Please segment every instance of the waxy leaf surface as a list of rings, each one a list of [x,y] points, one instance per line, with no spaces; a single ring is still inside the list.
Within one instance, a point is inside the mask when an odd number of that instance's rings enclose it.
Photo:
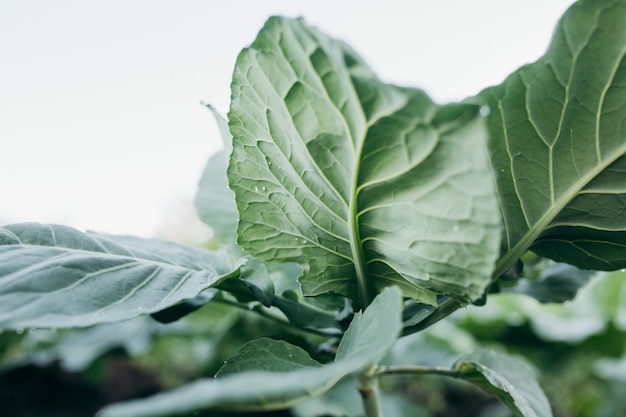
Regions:
[[[494,168],[505,226],[505,254],[498,264],[495,275],[503,274],[529,247],[541,255],[585,269],[613,270],[626,267],[626,23],[626,2],[622,0],[584,0],[572,5],[560,22],[548,51],[540,60],[515,72],[501,85],[483,91],[480,96],[488,101],[491,111],[488,123],[490,136],[489,147]]]
[[[244,345],[224,366],[216,378],[198,381],[175,390],[145,399],[116,404],[105,408],[99,413],[98,417],[159,417],[190,413],[205,409],[250,410],[268,410],[285,408],[325,392],[345,376],[359,371],[379,361],[392,348],[400,333],[401,327],[402,295],[396,287],[384,289],[363,313],[358,312],[340,343],[335,362],[322,365],[310,358],[306,351],[283,341],[261,338]]]
[[[486,130],[479,106],[471,104],[438,107],[421,91],[382,83],[350,48],[308,26],[301,20],[270,18],[252,45],[239,55],[233,78],[229,124],[234,143],[229,168],[229,182],[236,195],[239,214],[238,243],[254,256],[264,260],[295,262],[306,265],[301,284],[306,296],[334,292],[350,296],[362,308],[385,286],[398,285],[406,295],[429,304],[436,304],[436,293],[448,294],[465,301],[475,299],[483,293],[499,251],[500,223],[492,175],[485,149]]]
[[[160,311],[191,298],[229,276],[239,274],[226,253],[207,251],[156,239],[144,239],[128,236],[114,236],[95,233],[86,233],[64,226],[25,223],[10,225],[0,228],[0,328],[11,329],[50,327],[56,328],[83,327],[99,323],[119,321]]]

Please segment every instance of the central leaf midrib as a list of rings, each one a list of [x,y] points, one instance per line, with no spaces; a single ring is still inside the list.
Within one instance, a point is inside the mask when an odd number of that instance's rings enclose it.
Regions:
[[[349,208],[348,212],[349,220],[349,238],[357,280],[359,308],[364,308],[370,304],[373,299],[369,286],[368,280],[367,265],[364,254],[360,233],[358,211],[359,175],[361,158],[367,129],[364,130],[363,136],[356,144],[354,169],[350,193]]]

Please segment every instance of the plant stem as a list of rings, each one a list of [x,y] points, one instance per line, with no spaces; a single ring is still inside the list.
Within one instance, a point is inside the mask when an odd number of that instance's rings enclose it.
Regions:
[[[362,398],[366,417],[383,417],[383,415],[379,399],[380,395],[378,383],[378,365],[374,365],[362,373],[360,377],[360,381],[359,392]]]
[[[457,371],[452,369],[440,367],[434,367],[410,365],[392,365],[390,366],[381,366],[376,369],[375,376],[395,374],[428,375],[441,375],[456,378],[461,374]]]

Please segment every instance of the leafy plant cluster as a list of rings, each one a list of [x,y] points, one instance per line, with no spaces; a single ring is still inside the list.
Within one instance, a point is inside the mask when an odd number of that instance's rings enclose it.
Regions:
[[[422,90],[384,84],[346,43],[330,38],[300,19],[270,18],[253,43],[239,54],[233,74],[231,107],[226,121],[212,108],[224,139],[224,150],[209,159],[195,203],[203,220],[213,228],[217,247],[210,251],[160,240],[82,232],[59,225],[13,224],[0,229],[0,327],[5,330],[80,328],[119,322],[149,330],[153,321],[172,323],[195,311],[217,311],[225,305],[250,311],[289,330],[285,338],[254,337],[227,360],[213,378],[200,379],[153,397],[112,405],[101,410],[99,416],[164,416],[191,413],[204,409],[267,410],[301,407],[313,398],[359,395],[362,405],[355,411],[343,409],[336,414],[380,416],[383,408],[379,385],[396,376],[437,375],[470,382],[499,398],[517,416],[531,417],[552,416],[552,410],[531,369],[522,361],[493,349],[478,349],[444,365],[428,363],[415,346],[402,356],[394,346],[407,346],[407,335],[419,333],[465,306],[485,304],[488,294],[507,293],[496,302],[455,315],[457,329],[487,318],[502,303],[517,303],[522,312],[526,294],[542,302],[570,301],[595,271],[616,271],[626,267],[626,61],[626,2],[622,0],[580,0],[569,9],[559,23],[548,51],[537,61],[514,72],[504,82],[462,102],[443,106],[432,102]],[[229,308],[211,319],[204,331],[224,339],[236,319]],[[540,315],[532,308],[524,318],[541,335]],[[621,298],[612,311],[616,327],[624,326]],[[72,359],[78,368],[98,353],[92,352]],[[580,310],[579,314],[593,321],[595,311]]]

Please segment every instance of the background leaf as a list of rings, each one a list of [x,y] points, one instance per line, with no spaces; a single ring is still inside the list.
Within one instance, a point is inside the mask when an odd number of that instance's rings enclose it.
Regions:
[[[586,285],[596,272],[593,271],[581,270],[568,264],[560,263],[550,265],[542,264],[546,266],[537,279],[522,278],[512,287],[503,289],[502,292],[510,292],[524,294],[530,296],[543,303],[562,303],[574,299],[580,288]]]
[[[127,236],[114,236],[95,233],[85,233],[63,226],[26,223],[0,227],[0,328],[21,329],[31,327],[83,327],[98,323],[118,321],[157,312],[191,298],[229,276],[239,274],[227,254],[222,252],[212,252],[156,239],[144,239]]]
[[[582,0],[573,5],[560,21],[549,49],[540,60],[515,72],[503,84],[483,91],[480,96],[488,101],[492,111],[489,117],[490,148],[505,225],[505,256],[499,261],[496,275],[503,273],[529,248],[541,255],[585,269],[611,270],[626,267],[626,152],[626,20],[626,2],[619,0]]]
[[[436,304],[436,293],[445,293],[464,300],[479,298],[488,282],[499,247],[500,228],[492,174],[483,148],[487,137],[478,105],[468,104],[438,107],[422,91],[383,84],[351,49],[294,19],[270,18],[252,45],[239,55],[232,83],[232,100],[229,121],[234,140],[229,169],[229,182],[236,195],[239,214],[238,243],[259,259],[303,263],[307,266],[301,281],[305,296],[333,292],[348,295],[362,308],[382,286],[397,285],[408,296],[429,304]]]
[[[229,156],[232,149],[232,137],[228,129],[227,121],[217,111],[213,106],[206,104],[208,108],[214,116],[223,140],[224,148],[209,158],[201,177],[194,202],[196,209],[201,220],[206,224],[210,226],[217,241],[224,244],[234,244],[236,240],[236,235],[238,215],[234,194],[228,185],[228,179],[226,174]]]
[[[459,377],[474,383],[497,397],[504,403],[519,417],[553,417],[550,405],[543,391],[537,382],[532,372],[521,363],[505,355],[485,349],[463,356],[455,363],[454,368],[460,373]]]
[[[340,344],[336,361],[323,366],[311,359],[305,351],[286,342],[265,338],[258,339],[245,345],[228,361],[215,379],[200,380],[172,391],[141,400],[135,400],[106,407],[97,416],[102,417],[141,416],[152,417],[178,415],[211,408],[234,410],[267,410],[285,408],[325,392],[345,376],[365,368],[376,362],[388,352],[398,338],[401,328],[402,295],[397,288],[391,287],[379,294],[364,313],[359,313],[351,324]]]
[[[234,199],[234,194],[228,187],[228,182],[225,174],[227,167],[228,154],[224,150],[220,150],[209,158],[201,176],[194,202],[199,218],[213,230],[213,238],[219,242],[225,244],[234,244],[236,241],[236,233],[238,216]]]

